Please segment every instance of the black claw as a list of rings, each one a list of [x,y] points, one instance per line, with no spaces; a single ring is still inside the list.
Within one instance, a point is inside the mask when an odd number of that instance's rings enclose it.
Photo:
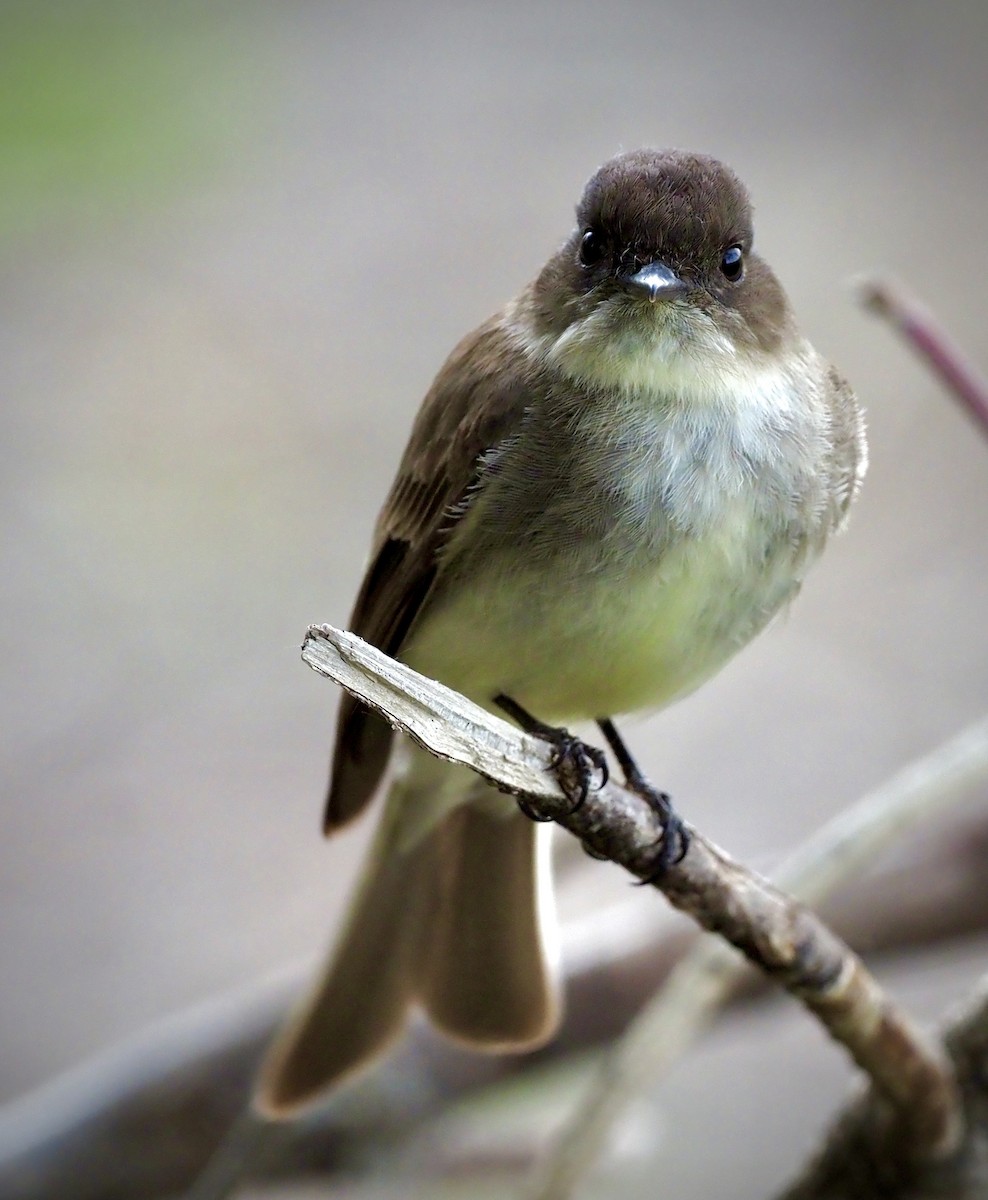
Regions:
[[[535,811],[527,801],[521,797],[516,797],[517,806],[523,814],[531,820],[540,823],[551,823],[553,818],[541,814]]]
[[[581,841],[580,844],[582,849],[587,856],[597,861],[611,861],[610,856],[598,852],[586,843]]]
[[[502,693],[494,701],[526,731],[550,743],[554,750],[550,765],[571,805],[571,813],[577,812],[585,802],[596,773],[601,779],[595,786],[598,790],[608,782],[609,772],[605,752],[598,748],[589,746],[565,729],[548,725],[535,718],[514,700]],[[528,805],[520,802],[521,810],[534,819],[544,819],[535,816]]]
[[[662,837],[658,845],[654,869],[640,884],[656,883],[665,871],[682,861],[688,851],[690,840],[689,832],[674,808],[668,794],[655,788],[643,775],[611,719],[598,717],[598,723],[623,770],[627,787],[645,800],[656,814],[662,826]]]
[[[556,773],[559,782],[571,803],[571,814],[577,812],[585,802],[596,773],[601,779],[595,786],[597,790],[605,785],[609,776],[605,753],[598,748],[589,746],[564,729],[554,730],[555,736],[550,739],[554,745],[554,753],[550,765]]]
[[[688,851],[690,843],[690,833],[673,807],[669,795],[655,788],[637,771],[627,782],[627,786],[647,802],[660,820],[662,827],[662,836],[659,842],[653,867],[647,876],[639,881],[639,886],[656,884],[669,868],[681,862]]]

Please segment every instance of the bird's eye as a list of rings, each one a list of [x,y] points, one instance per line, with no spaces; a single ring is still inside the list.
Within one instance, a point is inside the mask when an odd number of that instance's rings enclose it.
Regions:
[[[732,245],[723,254],[720,265],[723,275],[731,282],[736,282],[740,280],[743,274],[744,267],[743,252],[740,245]]]
[[[583,234],[579,248],[579,260],[582,266],[590,268],[600,262],[606,252],[606,247],[603,237],[593,229],[589,229]]]

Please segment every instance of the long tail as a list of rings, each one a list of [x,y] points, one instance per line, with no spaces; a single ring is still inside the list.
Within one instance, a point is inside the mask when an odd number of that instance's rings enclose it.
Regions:
[[[423,795],[414,774],[393,784],[359,889],[334,952],[315,987],[278,1035],[262,1067],[253,1103],[261,1113],[276,1120],[292,1116],[333,1085],[362,1071],[402,1033],[411,1004],[420,1003],[434,1024],[460,1042],[488,1051],[522,1051],[544,1043],[557,1026],[559,1009],[554,966],[554,917],[550,898],[547,829],[536,826],[474,776],[465,801],[423,831],[421,815],[431,798]]]

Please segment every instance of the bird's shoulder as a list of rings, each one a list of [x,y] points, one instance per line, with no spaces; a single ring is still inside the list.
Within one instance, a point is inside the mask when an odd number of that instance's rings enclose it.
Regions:
[[[380,514],[376,531],[377,545],[395,537],[410,542],[433,541],[450,510],[461,501],[475,479],[485,453],[495,448],[518,427],[539,385],[540,368],[515,333],[508,315],[502,311],[462,339],[452,351],[421,404],[391,489]]]
[[[466,501],[488,454],[508,437],[523,419],[534,386],[532,363],[522,344],[513,335],[507,310],[488,320],[455,347],[423,400],[392,486],[379,516],[370,559],[350,617],[349,629],[387,653],[397,655],[432,590],[444,544],[466,508]],[[326,829],[336,828],[353,818],[369,800],[385,768],[392,736],[390,728],[350,696],[344,696],[341,706],[326,815]]]

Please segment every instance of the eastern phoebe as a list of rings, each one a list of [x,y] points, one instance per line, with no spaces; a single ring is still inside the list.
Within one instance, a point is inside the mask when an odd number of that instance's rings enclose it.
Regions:
[[[501,696],[545,720],[572,722],[667,705],[711,676],[791,600],[829,535],[841,527],[866,467],[862,414],[848,385],[799,334],[780,283],[752,247],[751,209],[745,188],[728,168],[706,155],[641,149],[610,160],[590,179],[577,209],[577,226],[528,288],[456,347],[424,400],[382,514],[349,627],[386,652],[491,708]],[[286,1116],[365,1067],[399,1034],[414,1004],[451,1038],[488,1051],[516,1051],[538,1046],[553,1034],[559,1019],[546,833],[477,777],[409,746],[402,772],[392,781],[370,858],[334,955],[312,993],[278,1036],[262,1070],[256,1105],[270,1116]],[[343,696],[325,826],[334,832],[362,812],[385,777],[394,738],[386,723]]]

